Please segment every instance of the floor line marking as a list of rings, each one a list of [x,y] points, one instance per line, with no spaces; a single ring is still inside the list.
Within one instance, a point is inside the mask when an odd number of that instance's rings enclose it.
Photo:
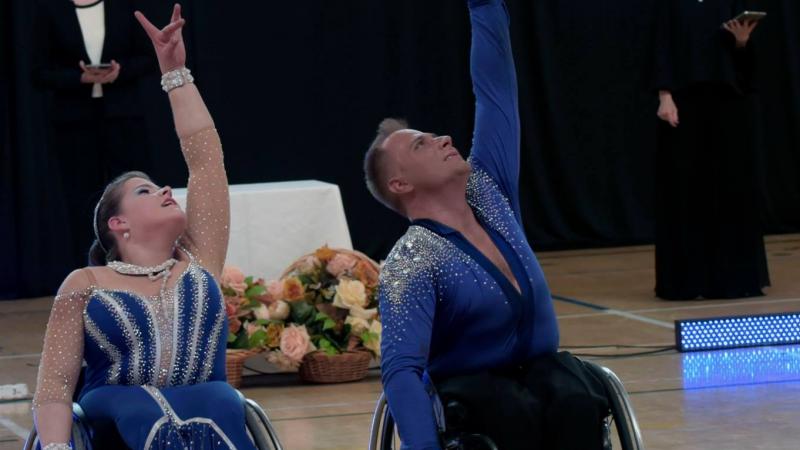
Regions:
[[[557,315],[557,319],[572,319],[601,316],[608,313],[609,310],[628,312],[634,314],[691,310],[725,308],[741,306],[788,303],[793,302],[800,301],[800,298],[791,298],[767,300],[761,300],[732,303],[717,303],[701,305],[695,305],[672,307],[656,308],[636,309],[628,311],[614,309],[583,301],[556,295],[552,295],[553,299],[593,309],[599,311],[592,313],[578,313]]]
[[[800,301],[800,298],[788,298],[784,299],[762,300],[738,302],[734,303],[717,303],[713,300],[716,303],[705,305],[692,305],[680,307],[675,307],[655,308],[631,310],[631,312],[641,313],[652,312],[664,312],[684,310],[689,310],[713,308],[726,308],[738,306],[745,306],[765,304],[773,304],[786,303]]]
[[[30,354],[9,355],[0,356],[0,360],[20,359],[25,358],[36,357],[40,357],[42,353],[28,353]]]
[[[2,425],[8,429],[20,438],[26,440],[30,434],[30,430],[26,429],[10,419],[5,417],[0,417],[0,425]]]
[[[610,315],[615,315],[642,322],[668,329],[674,330],[674,323],[671,323],[643,316],[629,312],[611,309],[604,312]]]
[[[619,316],[638,321],[661,327],[663,328],[674,329],[674,324],[667,322],[635,314],[631,312],[618,310],[577,299],[556,295],[552,295],[553,299],[564,302],[596,310],[602,314]]]

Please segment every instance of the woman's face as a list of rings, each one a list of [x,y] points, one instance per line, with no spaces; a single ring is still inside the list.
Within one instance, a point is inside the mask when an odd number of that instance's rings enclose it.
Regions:
[[[160,187],[146,179],[135,177],[124,182],[120,199],[119,214],[110,219],[110,228],[128,231],[132,237],[147,238],[155,233],[168,233],[176,239],[185,231],[187,219],[184,212],[172,196],[172,189],[168,186]]]

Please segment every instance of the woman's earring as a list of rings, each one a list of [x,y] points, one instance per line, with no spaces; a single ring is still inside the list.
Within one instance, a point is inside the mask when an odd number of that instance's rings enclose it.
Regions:
[[[124,232],[123,236],[127,241],[130,237],[130,233],[128,232]]]

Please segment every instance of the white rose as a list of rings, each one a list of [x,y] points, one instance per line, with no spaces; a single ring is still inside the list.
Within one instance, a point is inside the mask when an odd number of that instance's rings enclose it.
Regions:
[[[267,306],[263,304],[259,304],[259,306],[253,310],[253,312],[256,318],[260,320],[269,320],[270,318],[270,313]]]
[[[291,306],[286,302],[281,300],[276,302],[272,304],[268,307],[269,313],[269,319],[274,320],[286,320],[289,316],[291,312]]]
[[[365,309],[361,307],[357,306],[350,307],[349,315],[354,317],[363,319],[367,320],[371,320],[376,317],[378,312],[377,308]]]
[[[351,315],[345,319],[345,323],[351,325],[351,333],[356,336],[359,336],[365,331],[369,328],[369,324],[367,320],[359,317],[355,317]]]
[[[342,279],[336,288],[336,294],[334,298],[333,305],[340,308],[346,309],[350,310],[353,306],[363,308],[366,306],[367,300],[366,290],[364,284],[357,280],[350,280]]]
[[[260,320],[285,320],[290,315],[291,309],[289,305],[284,301],[278,301],[268,306],[261,304],[253,310],[255,317]]]
[[[381,323],[378,320],[373,321],[368,330],[369,332],[374,333],[377,337],[377,339],[372,340],[368,343],[364,343],[365,347],[374,352],[378,359],[381,357],[381,349],[382,327]]]

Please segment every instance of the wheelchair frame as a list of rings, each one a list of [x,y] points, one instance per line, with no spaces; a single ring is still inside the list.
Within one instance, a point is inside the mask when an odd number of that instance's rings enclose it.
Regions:
[[[616,374],[608,368],[586,360],[581,360],[585,367],[599,379],[605,388],[609,400],[610,410],[610,417],[614,422],[620,442],[622,450],[645,450],[639,426],[635,416],[631,402],[622,382]],[[371,424],[369,445],[367,450],[395,450],[396,429],[395,423],[389,410],[385,394],[381,393],[375,408]]]
[[[275,430],[266,412],[254,401],[245,397],[241,392],[237,391],[245,409],[245,416],[247,429],[258,450],[284,450]],[[74,450],[87,450],[92,448],[83,410],[78,403],[73,403],[72,445]],[[34,426],[25,443],[23,450],[37,450],[39,446],[38,433]]]

